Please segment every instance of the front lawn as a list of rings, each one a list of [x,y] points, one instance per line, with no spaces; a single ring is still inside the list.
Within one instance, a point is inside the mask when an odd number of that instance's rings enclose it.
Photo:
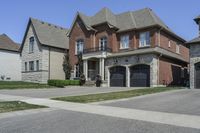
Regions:
[[[46,84],[33,83],[20,81],[0,81],[0,89],[19,89],[28,88],[26,89],[31,88],[49,88],[52,87]]]
[[[97,94],[93,94],[77,96],[70,96],[64,97],[52,98],[55,100],[67,101],[72,102],[84,103],[97,102],[101,101],[110,100],[126,98],[138,96],[149,94],[162,92],[174,90],[181,89],[183,88],[177,87],[155,87],[157,88],[152,88],[138,89],[126,91],[115,92],[105,93]]]
[[[45,106],[34,105],[32,104],[28,104],[24,102],[16,101],[8,101],[4,102],[0,102],[0,113],[7,112],[22,110],[33,109],[41,108],[45,108]]]

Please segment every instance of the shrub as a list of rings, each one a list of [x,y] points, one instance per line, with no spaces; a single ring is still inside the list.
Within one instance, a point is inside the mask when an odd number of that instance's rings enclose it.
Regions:
[[[48,80],[48,85],[52,86],[61,87],[67,86],[70,85],[80,85],[80,81],[78,80]]]

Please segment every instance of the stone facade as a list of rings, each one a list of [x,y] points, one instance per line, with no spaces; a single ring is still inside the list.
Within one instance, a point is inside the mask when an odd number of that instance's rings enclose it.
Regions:
[[[141,64],[149,65],[150,67],[150,86],[153,87],[158,86],[158,70],[159,72],[158,66],[158,62],[157,55],[151,54],[148,54],[144,55],[134,55],[126,57],[119,57],[111,58],[107,58],[105,62],[105,71],[106,69],[105,78],[107,82],[108,80],[108,87],[109,85],[109,68],[113,67],[114,66],[122,66],[126,67],[128,80],[126,82],[126,86],[129,87],[130,82],[129,78],[130,74],[130,67],[133,66]],[[116,64],[114,60],[117,58],[118,62]]]
[[[200,43],[198,44],[191,44],[190,47],[190,88],[193,89],[195,88],[195,64],[200,62],[200,51],[199,53],[200,49]]]
[[[27,33],[22,50],[21,54],[22,66],[22,80],[25,81],[31,82],[46,83],[48,79],[65,79],[65,76],[62,65],[65,51],[62,49],[53,48],[41,45],[37,39],[37,37],[34,33],[32,25],[31,24],[27,32]],[[34,51],[30,53],[29,50],[29,39],[30,37],[34,37],[35,38],[34,47]],[[34,61],[34,71],[29,71],[29,61]],[[39,60],[39,70],[36,70],[36,61]],[[25,71],[25,62],[27,62],[27,71]]]

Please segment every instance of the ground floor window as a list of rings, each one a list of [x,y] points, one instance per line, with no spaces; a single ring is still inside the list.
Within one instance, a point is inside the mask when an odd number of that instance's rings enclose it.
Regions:
[[[29,61],[29,71],[34,71],[34,61]]]
[[[79,66],[77,63],[75,66],[75,72],[74,70],[75,74],[75,77],[80,77],[80,73]]]

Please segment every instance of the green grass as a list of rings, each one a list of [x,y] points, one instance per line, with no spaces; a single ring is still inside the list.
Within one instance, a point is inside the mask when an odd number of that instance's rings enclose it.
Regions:
[[[45,106],[34,105],[32,104],[28,104],[24,102],[16,101],[9,101],[9,102],[7,101],[5,102],[0,102],[0,113],[15,111],[21,110],[34,109],[41,108],[45,108]]]
[[[25,89],[32,88],[50,88],[52,87],[46,84],[33,83],[20,81],[0,81],[0,89],[23,89],[27,88]]]
[[[107,93],[95,94],[84,95],[76,96],[72,96],[64,97],[52,98],[55,100],[67,101],[72,102],[84,103],[97,102],[101,101],[110,100],[126,98],[138,96],[149,94],[162,92],[167,91],[175,90],[178,89],[182,89],[179,87],[158,87],[154,88],[150,88],[140,89],[126,91],[114,92]]]

